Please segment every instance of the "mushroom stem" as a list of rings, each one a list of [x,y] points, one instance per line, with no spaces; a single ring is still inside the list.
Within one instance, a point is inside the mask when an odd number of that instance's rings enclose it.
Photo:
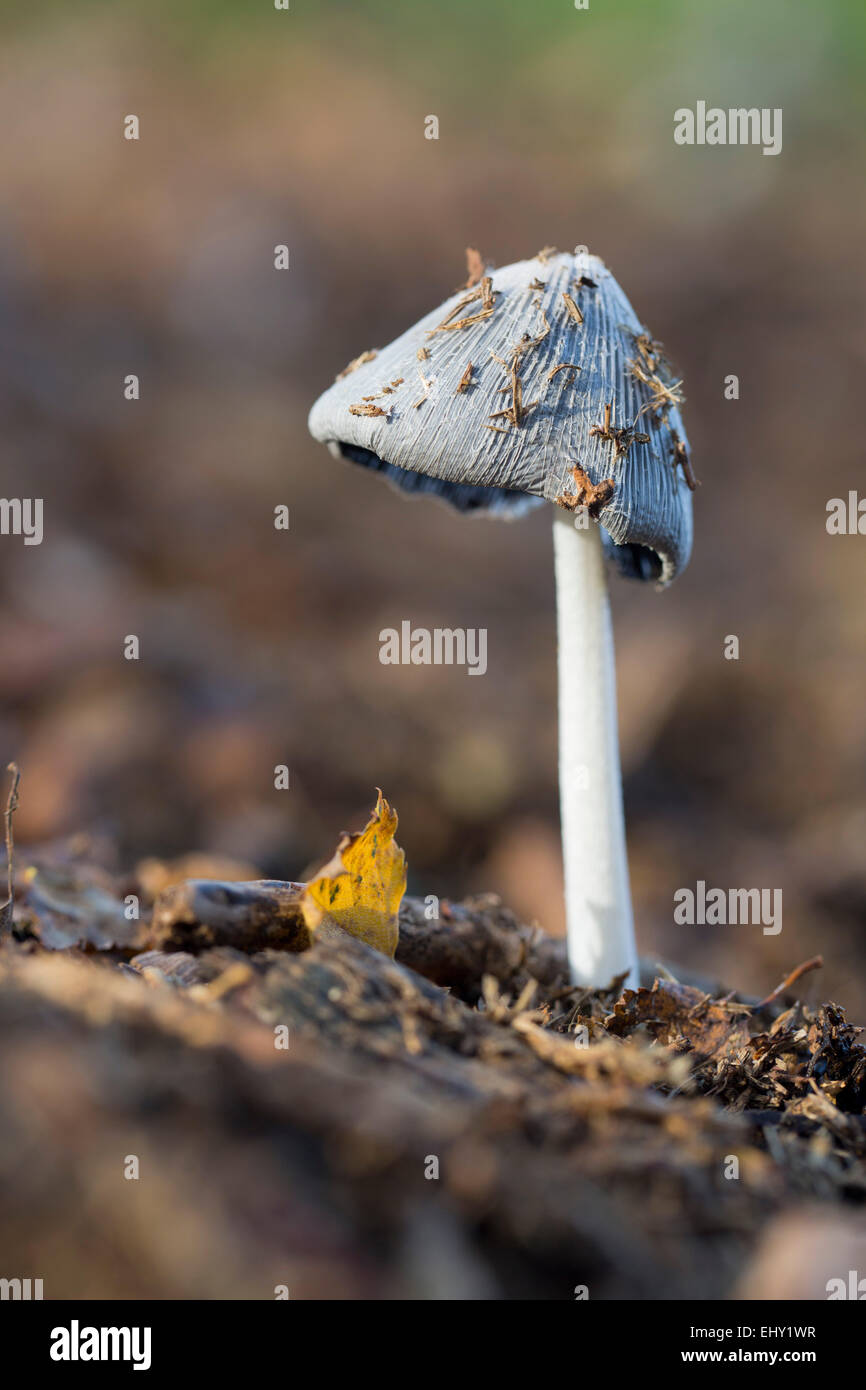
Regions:
[[[581,530],[574,515],[557,507],[553,527],[557,608],[559,711],[559,769],[568,955],[572,980],[580,985],[604,987],[616,976],[628,971],[627,986],[636,988],[638,975],[627,858],[619,754],[613,634],[600,527],[592,520]]]

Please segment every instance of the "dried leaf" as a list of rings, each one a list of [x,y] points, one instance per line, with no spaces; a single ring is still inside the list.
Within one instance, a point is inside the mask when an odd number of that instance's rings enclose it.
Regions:
[[[397,816],[379,791],[376,806],[363,832],[343,837],[333,858],[308,885],[301,905],[311,932],[323,925],[333,924],[389,956],[394,957],[398,940],[398,911],[406,886],[406,863],[404,854],[395,843]]]

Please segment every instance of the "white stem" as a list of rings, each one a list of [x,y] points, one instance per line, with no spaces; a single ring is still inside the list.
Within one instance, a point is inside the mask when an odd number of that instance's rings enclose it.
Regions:
[[[559,768],[568,954],[573,982],[589,986],[606,986],[616,975],[629,972],[626,986],[637,986],[637,962],[626,850],[619,751],[613,635],[603,549],[598,524],[590,520],[586,529],[577,528],[573,515],[557,507],[553,526],[557,607],[559,699]]]

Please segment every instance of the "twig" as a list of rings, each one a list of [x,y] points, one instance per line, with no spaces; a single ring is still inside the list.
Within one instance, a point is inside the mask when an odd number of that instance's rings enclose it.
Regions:
[[[605,440],[612,440],[615,438],[612,425],[613,403],[611,402],[604,405],[604,420],[603,425],[597,425],[590,429],[590,435],[596,435]]]
[[[486,276],[481,279],[480,284],[463,296],[440,324],[428,332],[428,338],[439,332],[460,330],[473,325],[489,317],[494,313],[496,292],[492,288],[492,277]],[[480,298],[483,306],[478,312],[455,320],[456,315]]]
[[[682,380],[665,382],[658,373],[647,373],[641,364],[635,360],[629,360],[628,367],[632,376],[651,391],[651,398],[637,411],[636,420],[649,411],[655,412],[662,423],[667,423],[669,408],[679,408],[686,400],[680,389],[683,384]]]
[[[604,404],[604,424],[593,427],[589,432],[591,436],[597,436],[603,440],[612,441],[615,447],[615,458],[625,456],[633,443],[649,443],[649,435],[636,431],[634,426],[613,427],[613,402]]]
[[[10,762],[6,770],[13,774],[4,817],[7,864],[7,900],[0,908],[0,934],[8,927],[11,933],[13,915],[14,899],[13,876],[14,847],[13,830],[13,817],[18,805],[18,791],[20,780],[20,773],[16,762]]]
[[[549,382],[560,372],[567,369],[578,371],[582,370],[579,364],[564,361],[559,363],[548,372],[546,380]]]
[[[510,365],[507,369],[510,375],[510,388],[512,396],[512,404],[506,409],[495,412],[489,416],[490,420],[504,417],[516,428],[520,427],[527,413],[538,404],[537,400],[524,405],[522,398],[522,384],[519,372],[520,351],[516,348]],[[535,345],[531,339],[529,346]]]
[[[690,491],[695,491],[699,484],[692,469],[686,445],[680,440],[677,430],[671,430],[671,436],[673,447],[672,453],[674,461],[674,470],[678,465],[682,467],[684,476]]]
[[[800,964],[764,999],[754,1006],[755,1012],[759,1011],[774,1001],[785,992],[804,975],[816,969],[823,967],[824,962],[822,956],[818,955]]]

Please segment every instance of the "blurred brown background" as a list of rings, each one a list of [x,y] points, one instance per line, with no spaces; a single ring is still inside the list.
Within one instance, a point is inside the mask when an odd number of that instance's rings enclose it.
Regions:
[[[866,705],[864,689],[866,537],[826,535],[826,501],[863,485],[860,383],[864,366],[862,6],[789,3],[551,3],[293,3],[289,13],[238,3],[3,7],[0,58],[0,347],[1,493],[45,498],[45,543],[0,538],[0,751],[22,765],[21,844],[93,829],[116,843],[119,862],[195,849],[233,853],[287,879],[331,852],[337,831],[362,824],[379,784],[399,810],[412,892],[453,896],[488,888],[553,932],[563,929],[557,821],[554,612],[548,509],[514,525],[462,519],[431,501],[408,502],[313,444],[305,430],[309,404],[351,357],[392,338],[461,283],[468,243],[499,264],[581,242],[603,256],[684,377],[697,476],[695,559],[669,593],[614,583],[626,804],[640,948],[764,993],[805,955],[826,954],[819,992],[866,1011]],[[379,665],[378,630],[407,618],[415,625],[488,627],[489,673]],[[771,938],[755,927],[674,927],[673,893],[702,877],[709,885],[783,888],[784,931]],[[676,147],[672,112],[697,102],[784,108],[784,149]],[[273,790],[274,764],[290,766],[292,790]],[[140,375],[141,401],[124,401],[123,378]],[[141,637],[141,661],[123,660],[123,638]],[[141,140],[121,138],[126,114],[140,116]],[[274,531],[273,508],[291,507],[291,531]],[[274,271],[275,244],[289,244],[291,270]],[[723,399],[726,374],[740,376],[740,400]],[[723,659],[726,635],[740,636],[740,661]],[[424,140],[426,115],[439,117],[440,140]]]

